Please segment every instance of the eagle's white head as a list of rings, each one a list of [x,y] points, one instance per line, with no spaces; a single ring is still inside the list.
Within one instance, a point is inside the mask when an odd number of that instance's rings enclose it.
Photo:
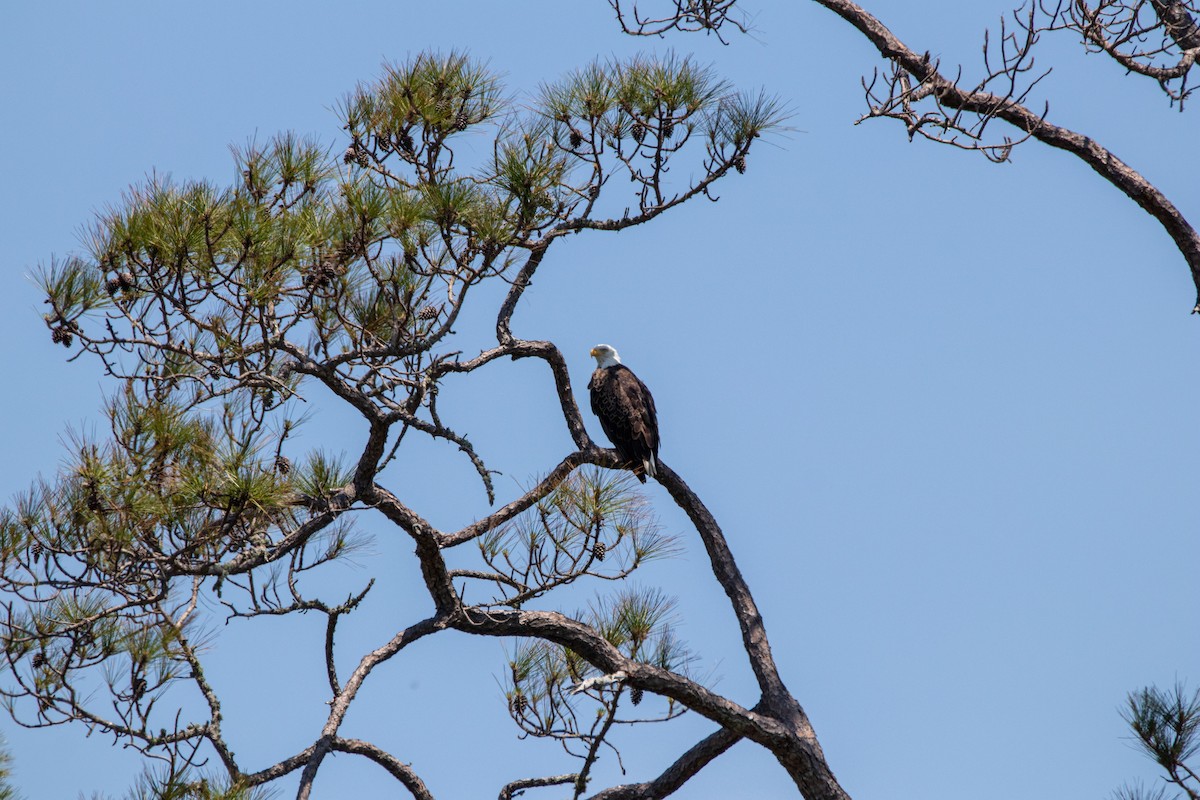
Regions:
[[[607,344],[598,344],[591,349],[590,355],[596,359],[598,368],[606,368],[621,363],[619,355],[613,347]]]

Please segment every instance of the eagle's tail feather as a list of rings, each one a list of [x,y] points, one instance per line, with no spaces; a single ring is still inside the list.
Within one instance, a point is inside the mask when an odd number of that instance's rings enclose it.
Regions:
[[[643,460],[644,473],[653,478],[657,478],[657,469],[655,456],[651,455]]]

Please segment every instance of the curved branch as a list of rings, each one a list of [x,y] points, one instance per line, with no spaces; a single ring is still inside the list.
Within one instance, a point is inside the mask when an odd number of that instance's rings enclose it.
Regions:
[[[565,358],[555,345],[547,341],[525,340],[513,340],[511,344],[513,360],[529,357],[539,358],[547,362],[554,376],[556,389],[562,411],[573,441],[579,450],[590,451],[597,449],[587,432],[580,410],[576,402],[570,381],[569,372]]]
[[[452,621],[452,627],[463,632],[491,636],[508,636],[543,639],[570,649],[607,674],[623,672],[627,675],[625,682],[676,700],[704,716],[725,726],[741,731],[745,736],[765,745],[778,747],[789,739],[786,729],[770,717],[745,708],[678,674],[628,658],[590,626],[557,612],[545,611],[495,611],[486,613],[467,608]]]
[[[466,361],[446,361],[441,363],[430,372],[435,380],[449,373],[468,373],[507,355],[514,360],[531,357],[543,359],[550,367],[555,380],[556,390],[572,440],[580,450],[589,450],[595,447],[587,432],[581,413],[574,397],[566,360],[554,344],[547,341],[514,339],[509,331],[509,341]]]
[[[593,796],[588,800],[660,800],[672,794],[708,764],[741,740],[740,736],[726,729],[722,728],[700,741],[683,754],[658,777],[648,782],[611,787]]]
[[[576,783],[580,775],[576,773],[515,780],[503,786],[499,794],[499,800],[511,800],[526,789]]]
[[[315,514],[271,547],[249,549],[226,562],[210,563],[201,561],[191,562],[172,557],[167,568],[168,574],[172,576],[217,576],[222,578],[246,573],[256,568],[278,560],[303,546],[316,534],[331,524],[354,504],[355,494],[352,486],[346,486],[328,499],[328,508]]]
[[[1200,313],[1200,236],[1182,214],[1161,192],[1134,169],[1089,137],[1046,122],[1043,117],[1018,103],[1006,100],[990,93],[963,90],[954,82],[941,75],[930,61],[906,46],[878,19],[850,0],[814,0],[848,22],[868,39],[884,58],[891,60],[923,83],[929,85],[941,104],[954,109],[990,114],[1005,121],[1043,143],[1076,155],[1163,225],[1187,262],[1198,294],[1193,313]]]
[[[429,423],[404,410],[396,410],[387,415],[386,420],[400,420],[406,425],[436,438],[444,439],[453,443],[468,457],[482,481],[490,503],[495,503],[495,491],[489,470],[466,436],[457,433],[441,424],[439,419]]]
[[[657,479],[668,491],[677,504],[687,515],[699,533],[708,553],[714,574],[729,598],[738,620],[744,645],[764,698],[771,702],[779,702],[790,696],[780,677],[771,652],[763,621],[751,594],[716,521],[703,503],[678,474],[660,460]]]
[[[1187,76],[1200,53],[1200,31],[1184,4],[1176,0],[1149,0],[1166,35],[1163,44],[1158,47],[1125,52],[1120,47],[1132,41],[1139,41],[1153,29],[1143,29],[1137,23],[1140,3],[1130,8],[1124,2],[1117,4],[1102,2],[1092,9],[1082,0],[1078,0],[1072,6],[1067,27],[1079,33],[1098,50],[1103,52],[1129,71],[1157,80],[1170,97],[1180,101],[1179,108],[1183,109],[1185,98],[1191,91],[1183,87],[1176,93],[1166,85]],[[1167,66],[1158,66],[1150,60],[1155,56],[1166,55],[1169,46],[1167,38],[1180,50],[1177,63]],[[1111,5],[1116,5],[1118,10],[1128,10],[1129,19],[1119,20],[1106,18],[1112,13]]]
[[[625,683],[674,699],[695,712],[717,723],[732,733],[759,743],[771,751],[808,800],[849,800],[848,796],[836,781],[806,720],[789,712],[800,707],[790,700],[780,718],[772,715],[774,709],[747,709],[674,672],[629,659],[591,627],[556,612],[538,611],[501,611],[486,613],[464,609],[449,622],[457,630],[478,635],[538,638],[568,648],[608,675],[622,670],[626,674]]]
[[[1170,200],[1141,174],[1091,138],[1045,121],[1044,115],[1033,112],[1012,96],[1002,97],[981,89],[966,90],[942,74],[928,56],[910,49],[878,19],[852,0],[813,0],[838,15],[866,37],[879,53],[919,83],[921,96],[933,95],[940,106],[979,115],[984,120],[999,118],[1042,143],[1074,154],[1163,225],[1186,261],[1198,294],[1192,313],[1200,313],[1200,235]],[[1149,0],[1169,36],[1181,50],[1181,66],[1189,69],[1200,54],[1200,29],[1181,0]],[[659,19],[642,19],[634,8],[635,24],[629,25],[621,10],[622,0],[609,0],[625,32],[635,35],[661,35],[671,30],[690,30],[683,23],[708,4],[676,4],[676,11]],[[994,160],[1006,160],[1008,144],[977,147]],[[579,227],[607,227],[616,221],[583,225]],[[730,8],[721,7],[721,14],[726,16]]]
[[[1200,26],[1192,16],[1186,4],[1178,0],[1150,0],[1155,12],[1164,25],[1167,33],[1179,48],[1186,53],[1190,51],[1194,52],[1200,48]]]
[[[433,795],[418,775],[412,769],[385,751],[370,743],[356,739],[335,738],[330,746],[333,751],[351,753],[364,756],[378,764],[400,781],[416,800],[435,800]]]
[[[297,800],[305,800],[311,795],[312,785],[322,761],[327,753],[335,749],[338,742],[352,742],[356,740],[339,740],[337,732],[359,689],[374,667],[390,658],[411,643],[445,627],[444,621],[437,617],[431,617],[402,630],[384,645],[365,655],[346,683],[341,692],[333,698],[328,718],[320,738],[312,747],[301,776]],[[411,777],[423,788],[414,773]],[[412,791],[412,786],[405,782],[406,787]],[[429,795],[419,795],[414,792],[414,796],[425,797]],[[370,752],[359,753],[370,756]]]
[[[308,797],[319,766],[325,755],[331,751],[349,752],[365,756],[378,763],[400,780],[418,800],[432,800],[433,797],[418,776],[408,767],[373,745],[354,739],[347,739],[336,736],[336,732],[363,681],[378,664],[389,659],[409,644],[444,627],[438,618],[429,618],[400,631],[389,642],[364,656],[343,690],[335,696],[322,738],[302,751],[256,773],[237,775],[245,786],[254,786],[269,783],[299,768],[304,767],[299,797]]]
[[[271,766],[257,772],[249,774],[240,774],[239,779],[243,785],[250,787],[265,784],[278,779],[304,766],[311,759],[317,748],[316,743],[295,754]]]
[[[597,454],[605,451],[591,450],[573,452],[565,458],[539,483],[520,497],[512,501],[488,516],[469,525],[452,534],[443,535],[440,539],[440,547],[451,548],[484,534],[507,522],[526,510],[555,490],[575,469],[584,464],[598,462]]]
[[[728,173],[731,168],[735,168],[736,157],[730,157],[727,161],[719,162],[720,166],[713,169],[702,179],[685,191],[657,205],[645,208],[642,212],[633,216],[626,215],[619,219],[594,220],[583,217],[567,220],[555,226],[547,235],[548,239],[587,230],[606,231],[619,231],[648,222],[668,210],[684,203],[699,195],[711,196],[708,191],[714,183]]]
[[[515,311],[516,306],[524,292],[531,284],[533,276],[545,255],[547,249],[552,240],[547,238],[530,251],[530,255],[514,279],[497,317],[496,332],[498,342],[502,345],[513,343],[513,337],[511,331],[511,318]]]
[[[433,599],[439,615],[448,617],[460,611],[460,601],[451,581],[441,550],[439,535],[434,527],[402,502],[393,494],[381,486],[376,485],[371,488],[370,503],[389,519],[408,533],[416,542],[416,550],[425,584]]]

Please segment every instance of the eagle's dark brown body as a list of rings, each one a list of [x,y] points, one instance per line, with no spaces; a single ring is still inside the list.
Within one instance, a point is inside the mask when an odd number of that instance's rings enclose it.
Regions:
[[[646,482],[646,475],[656,476],[659,436],[655,405],[649,390],[635,374],[622,364],[617,363],[595,369],[588,384],[592,409],[600,421],[603,430],[618,452],[641,482]]]

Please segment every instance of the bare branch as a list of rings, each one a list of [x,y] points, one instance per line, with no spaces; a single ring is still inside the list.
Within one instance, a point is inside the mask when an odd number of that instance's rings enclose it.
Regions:
[[[734,15],[735,0],[673,0],[663,4],[674,9],[656,15],[643,17],[636,2],[630,7],[618,0],[609,0],[622,30],[627,34],[641,36],[661,36],[671,31],[698,32],[715,35],[724,44],[728,44],[721,29],[727,24],[745,34],[749,29],[746,19]]]
[[[1104,53],[1131,72],[1154,79],[1173,104],[1183,111],[1186,100],[1195,89],[1187,85],[1192,69],[1200,52],[1200,29],[1193,16],[1197,11],[1194,4],[1185,0],[1099,0],[1093,4],[1083,0],[1073,0],[1064,11],[1057,9],[1052,13],[1050,27],[1074,31],[1080,35],[1090,50]]]
[[[577,783],[579,776],[576,772],[562,775],[533,778],[518,779],[506,784],[499,793],[499,800],[511,800],[518,795],[523,794],[526,789]]]
[[[883,23],[850,0],[814,0],[844,19],[867,38],[881,54],[931,90],[942,106],[1003,120],[1034,139],[1077,156],[1162,224],[1187,262],[1198,293],[1194,312],[1200,313],[1200,236],[1169,199],[1135,170],[1091,138],[1045,121],[1043,113],[1035,113],[1019,103],[982,91],[962,89],[958,84],[942,75],[931,61],[906,46]]]
[[[667,489],[679,507],[686,512],[699,533],[708,553],[714,574],[729,598],[741,630],[744,644],[764,698],[779,700],[789,696],[775,665],[762,620],[748,588],[732,556],[720,527],[700,499],[674,471],[660,461],[659,480]]]
[[[302,772],[298,800],[304,800],[311,795],[312,786],[325,755],[332,750],[336,750],[339,741],[355,743],[349,746],[362,745],[353,751],[371,758],[392,771],[392,767],[399,764],[389,756],[384,757],[376,748],[353,740],[339,740],[337,733],[359,689],[374,668],[379,664],[391,658],[411,643],[444,628],[445,622],[435,617],[424,620],[399,632],[388,643],[365,655],[347,681],[340,694],[334,696],[321,737],[314,745]],[[418,797],[429,797],[416,793],[415,788],[425,789],[415,774],[403,767],[400,772],[402,782]]]
[[[476,538],[497,528],[528,509],[555,490],[571,473],[581,465],[587,463],[598,463],[596,459],[597,451],[577,451],[564,458],[549,474],[530,490],[483,519],[471,524],[452,534],[443,535],[440,539],[440,547],[451,548]]]
[[[364,756],[383,767],[405,787],[416,800],[434,800],[434,796],[411,767],[405,764],[375,745],[357,739],[335,738],[331,745],[331,749],[338,752],[346,752]]]
[[[611,787],[592,796],[589,800],[660,800],[674,793],[705,766],[740,741],[741,737],[723,728],[700,741],[681,756],[658,777],[649,782]]]

